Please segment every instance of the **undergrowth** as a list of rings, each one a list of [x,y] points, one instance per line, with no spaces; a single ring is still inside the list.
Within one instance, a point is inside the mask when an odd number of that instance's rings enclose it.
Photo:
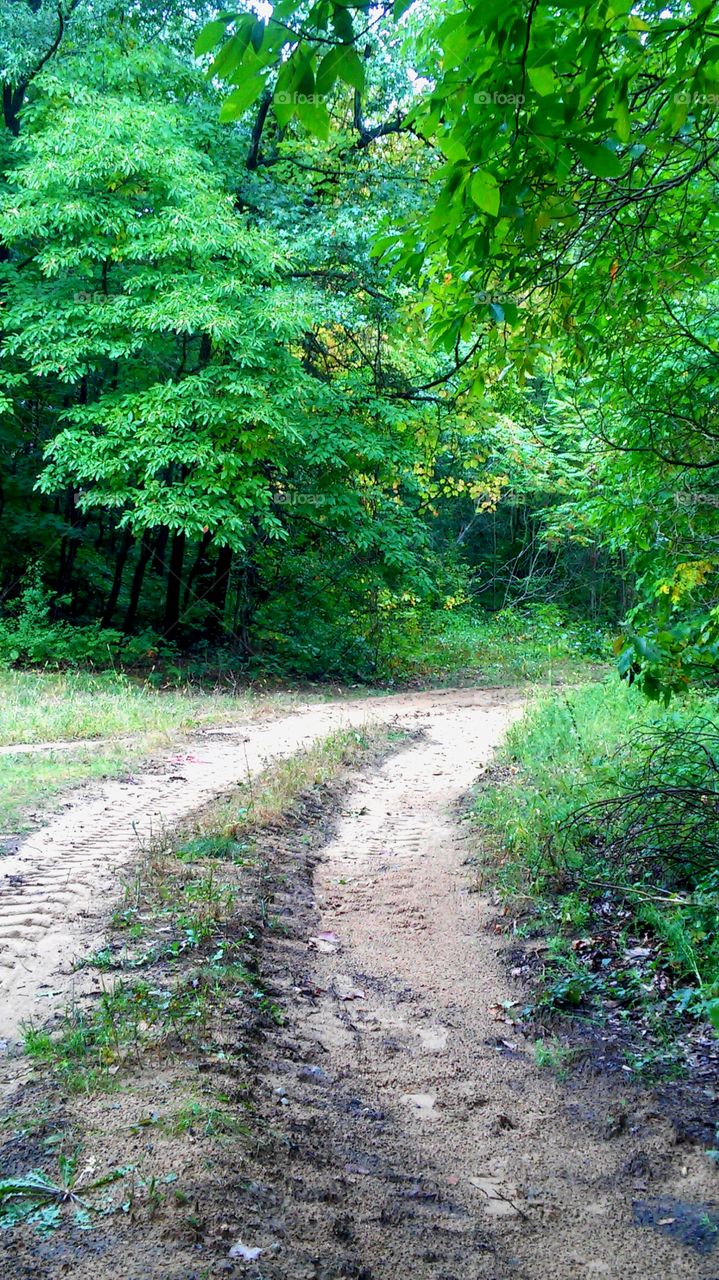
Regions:
[[[409,610],[394,622],[383,643],[379,674],[402,681],[413,678],[436,681],[464,674],[483,684],[501,684],[528,681],[550,681],[587,668],[588,661],[608,661],[609,646],[606,634],[595,624],[572,619],[558,607],[548,604],[535,604],[524,608],[508,607],[496,613],[466,610],[425,612]]]
[[[481,835],[480,876],[498,887],[511,926],[518,935],[547,937],[542,976],[531,1014],[567,1013],[602,1018],[609,1007],[622,1019],[638,1023],[655,1050],[633,1060],[635,1070],[661,1063],[666,1073],[681,1069],[681,1056],[672,1045],[676,1030],[708,1023],[719,1029],[719,941],[716,930],[719,882],[719,714],[715,697],[689,697],[664,708],[648,702],[638,691],[612,681],[545,696],[510,731],[494,767],[477,792],[472,816]]]

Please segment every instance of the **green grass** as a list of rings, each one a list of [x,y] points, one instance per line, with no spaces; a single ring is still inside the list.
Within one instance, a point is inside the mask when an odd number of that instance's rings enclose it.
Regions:
[[[675,873],[658,871],[662,836],[650,821],[648,843],[623,856],[621,843],[612,844],[602,816],[591,817],[565,839],[560,830],[566,819],[584,805],[641,790],[647,758],[659,739],[645,735],[706,734],[719,720],[716,697],[689,696],[665,708],[649,702],[639,691],[612,680],[539,697],[534,707],[512,728],[489,776],[477,793],[472,813],[480,847],[476,860],[482,885],[489,880],[501,890],[519,934],[545,936],[550,941],[534,1011],[600,1015],[608,1000],[628,1018],[639,1020],[662,1056],[669,1027],[697,1018],[719,1022],[719,940],[716,933],[717,873],[691,872],[691,829],[686,854]],[[665,785],[678,788],[693,781],[688,770],[696,768],[681,737],[678,750],[663,764]],[[707,822],[713,813],[714,775],[708,765],[692,778],[700,796],[706,787]],[[618,805],[620,832],[627,804]]]
[[[292,695],[274,693],[271,698],[248,691],[239,694],[223,692],[206,692],[187,687],[182,690],[159,690],[132,680],[121,673],[35,672],[0,669],[0,745],[192,730],[214,724],[227,724],[254,716],[266,708],[292,706]]]
[[[129,772],[135,764],[139,764],[162,739],[158,736],[141,738],[137,742],[105,746],[97,749],[81,748],[76,751],[0,756],[0,832],[20,834],[36,825],[36,813],[49,810],[58,795],[72,787],[104,778],[120,776]]]
[[[538,605],[524,609],[508,608],[496,614],[453,611],[408,615],[386,642],[383,669],[398,680],[450,681],[460,675],[481,684],[500,685],[524,682],[552,682],[569,679],[579,672],[586,676],[587,663],[611,660],[611,649],[608,637],[599,626],[570,620],[553,605]]]
[[[193,1100],[186,1103],[176,1111],[164,1126],[173,1136],[180,1136],[187,1133],[201,1132],[205,1137],[218,1136],[233,1136],[237,1135],[248,1136],[250,1132],[249,1125],[241,1119],[229,1105],[212,1105],[202,1100]],[[229,1097],[224,1101],[229,1104]]]
[[[65,1013],[58,1031],[51,1035],[45,1030],[31,1026],[26,1029],[25,1048],[28,1057],[37,1062],[51,1066],[69,1090],[90,1092],[100,1083],[112,1083],[114,1071],[121,1065],[130,1061],[139,1062],[143,1054],[170,1045],[177,1047],[201,1040],[211,1010],[211,992],[208,977],[200,981],[195,976],[190,980],[163,986],[150,985],[145,979],[129,982],[119,979],[104,991],[98,1002],[88,1011],[73,1007]]]
[[[62,749],[0,755],[0,833],[22,833],[36,824],[36,813],[49,810],[58,794],[81,783],[123,775],[181,734],[206,726],[239,723],[272,710],[280,711],[293,706],[292,694],[205,692],[188,687],[182,690],[158,690],[117,673],[31,672],[0,670],[0,746],[55,742],[78,743]],[[78,740],[97,739],[91,746]]]
[[[635,732],[654,726],[684,727],[696,716],[717,705],[697,697],[663,707],[648,701],[636,687],[630,687],[613,676],[606,680],[563,692],[543,693],[523,718],[511,727],[495,763],[509,773],[501,786],[480,790],[475,811],[478,821],[490,832],[501,837],[504,887],[518,888],[527,883],[528,874],[541,874],[547,869],[544,859],[547,843],[561,821],[579,807],[622,789],[632,761],[623,748]],[[634,763],[641,752],[634,750]]]
[[[557,1036],[549,1038],[536,1040],[534,1044],[534,1056],[536,1065],[539,1069],[549,1070],[561,1080],[565,1080],[568,1075],[568,1067],[576,1056],[576,1050],[562,1043]]]

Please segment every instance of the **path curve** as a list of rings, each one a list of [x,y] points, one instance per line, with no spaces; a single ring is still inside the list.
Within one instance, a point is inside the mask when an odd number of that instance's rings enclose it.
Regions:
[[[280,1100],[279,1116],[266,1112],[268,1125],[286,1125],[284,1148],[293,1155],[277,1169],[276,1151],[258,1177],[275,1185],[284,1230],[281,1251],[272,1258],[272,1235],[249,1220],[237,1232],[267,1250],[266,1280],[365,1275],[375,1280],[644,1280],[717,1280],[719,1262],[705,1247],[695,1224],[715,1213],[715,1176],[702,1149],[680,1146],[649,1092],[590,1074],[563,1081],[534,1063],[534,1031],[516,1020],[525,994],[500,952],[512,953],[513,940],[492,928],[498,907],[474,889],[465,830],[458,821],[458,806],[521,704],[479,701],[431,709],[425,736],[360,781],[345,801],[343,818],[314,875],[319,931],[335,950],[311,955],[314,973],[307,975],[308,951],[301,938],[278,943],[277,970],[288,1029],[283,1055],[272,1041],[260,1095]],[[316,1258],[326,1259],[326,1270],[312,1269]],[[686,1240],[681,1225],[694,1224]]]
[[[252,722],[197,732],[178,754],[165,756],[160,767],[102,787],[99,795],[71,797],[71,806],[25,840],[16,852],[0,859],[0,1042],[10,1045],[24,1022],[46,1017],[52,1004],[71,993],[75,982],[71,969],[79,954],[91,950],[94,932],[99,936],[118,889],[118,873],[155,833],[168,829],[232,785],[260,772],[270,761],[290,755],[331,732],[369,722],[393,720],[412,725],[454,707],[483,708],[512,700],[507,691],[462,689],[413,693],[300,706],[289,714],[262,723]]]

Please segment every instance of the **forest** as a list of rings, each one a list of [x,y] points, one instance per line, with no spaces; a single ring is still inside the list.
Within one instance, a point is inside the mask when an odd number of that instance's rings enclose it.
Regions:
[[[621,675],[638,677],[650,695],[685,688],[717,662],[715,330],[717,44],[713,6],[639,16],[626,6],[599,6],[588,25],[579,6],[535,7],[527,52],[522,4],[462,16],[425,5],[359,8],[333,3],[220,18],[179,3],[45,3],[9,0],[3,24],[2,366],[1,650],[10,661],[133,662],[157,646],[208,661],[221,650],[234,667],[318,677],[391,675],[419,630],[441,630],[449,612],[480,616],[545,603],[619,634]]]
[[[98,974],[102,997],[92,1012],[72,1002],[46,1026],[22,986],[9,986],[7,1040],[62,1097],[101,1098],[133,1060],[128,1086],[143,1116],[161,1104],[137,1082],[155,1060],[185,1074],[193,1036],[217,1063],[229,1011],[248,1038],[238,1056],[285,1098],[253,1037],[293,1025],[292,1001],[326,989],[305,976],[283,989],[273,902],[292,899],[316,962],[331,967],[347,928],[357,965],[331,978],[347,1008],[373,988],[361,931],[376,910],[391,940],[395,902],[350,891],[337,919],[309,918],[296,866],[317,887],[320,823],[335,873],[320,905],[353,881],[328,822],[357,773],[375,780],[396,758],[398,848],[412,824],[411,787],[436,870],[461,840],[441,804],[451,799],[470,833],[471,892],[484,904],[481,931],[503,936],[513,988],[487,1002],[507,1031],[471,1021],[476,1000],[469,975],[461,999],[468,1043],[505,1046],[531,1035],[535,1068],[563,1086],[576,1060],[650,1090],[675,1083],[674,1112],[701,1147],[696,1188],[719,1155],[719,372],[719,2],[710,0],[242,0],[234,11],[196,0],[0,0],[0,974],[28,965],[38,992],[55,982],[35,942],[18,951],[14,898],[26,837],[58,821],[55,849],[76,856],[57,804],[77,805],[79,827],[114,849],[106,809],[140,842],[141,862],[111,914],[105,882],[89,879],[109,942],[57,932],[57,954]],[[691,1231],[676,1206],[687,1171],[677,1165],[654,1209],[635,1210],[616,1259],[606,1235],[607,1275],[695,1275],[680,1248],[711,1252],[719,1215],[703,1203]],[[350,1237],[311,1220],[315,1251],[278,1262],[268,1242],[230,1254],[258,1277],[389,1278],[407,1266],[401,1235],[363,1271]],[[463,982],[439,882],[411,883],[402,911],[418,913],[413,969],[397,947],[392,982],[432,968],[434,954]],[[61,1186],[0,1179],[0,1228],[62,1220],[48,1205],[76,1203],[74,1155],[63,1164]],[[198,1275],[190,1251],[215,1248],[221,1202],[165,1262],[133,1252],[137,1274],[171,1280]],[[194,1095],[172,1130],[228,1143],[243,1102],[222,1100],[211,1122]],[[526,1226],[534,1210],[516,1181],[492,1182],[481,1168],[468,1181]],[[96,810],[77,788],[137,783],[149,789]],[[455,1270],[417,1270],[418,1279],[490,1277],[461,1247]],[[616,1185],[637,1176],[623,1100]],[[104,1111],[115,1144],[96,1155],[124,1183],[130,1155]],[[663,1231],[658,1267],[647,1245],[634,1273],[634,1228]],[[142,1212],[170,1214],[170,1193],[143,1181]],[[567,1227],[558,1247],[558,1280],[578,1280]],[[344,1170],[361,1182],[375,1160],[340,1146]],[[532,1243],[511,1245],[530,1279],[545,1270]],[[188,788],[183,802],[152,791],[161,771]],[[330,1231],[346,1251],[324,1270],[316,1259]],[[338,1080],[358,1066],[335,1047],[326,1060]],[[421,953],[421,931],[444,920],[434,952]],[[407,1077],[404,1098],[435,1098],[427,1086]],[[518,1142],[503,1110],[494,1137]],[[584,1144],[585,1161],[605,1170],[605,1155]],[[415,751],[426,760],[422,779],[404,762]],[[288,872],[276,850],[297,837]],[[38,893],[55,892],[38,863]]]

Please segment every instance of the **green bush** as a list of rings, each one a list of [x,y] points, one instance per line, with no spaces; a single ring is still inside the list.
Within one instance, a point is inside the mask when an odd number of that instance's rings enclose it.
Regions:
[[[25,576],[23,588],[13,610],[0,619],[0,666],[38,666],[58,668],[82,668],[104,669],[118,666],[148,665],[148,661],[171,663],[175,656],[174,647],[160,643],[154,635],[147,633],[130,637],[117,630],[101,627],[99,623],[80,625],[53,619],[53,611],[62,602],[52,597],[44,585],[39,566],[34,564]]]

